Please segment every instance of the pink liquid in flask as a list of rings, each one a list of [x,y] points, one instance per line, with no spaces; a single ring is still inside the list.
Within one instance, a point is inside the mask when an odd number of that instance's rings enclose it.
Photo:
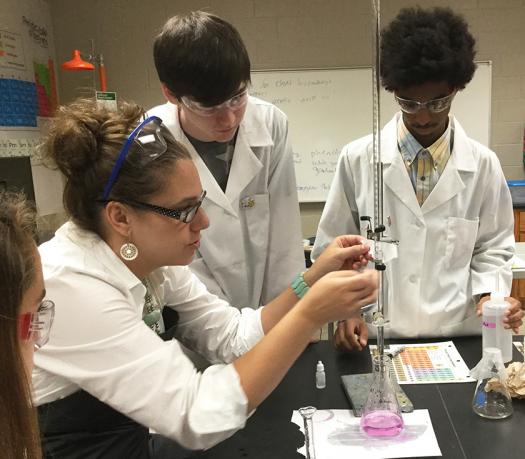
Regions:
[[[398,435],[403,430],[403,420],[397,413],[386,410],[378,410],[376,411],[372,411],[365,415],[361,420],[361,428],[369,435],[379,437],[390,437]]]

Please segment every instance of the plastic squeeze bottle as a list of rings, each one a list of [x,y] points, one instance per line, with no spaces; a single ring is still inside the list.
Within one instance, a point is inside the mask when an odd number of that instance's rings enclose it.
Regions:
[[[504,363],[508,362],[512,360],[512,330],[504,328],[503,320],[505,311],[511,306],[500,292],[496,292],[491,295],[491,299],[487,301],[483,304],[482,324],[482,348],[484,349],[493,347],[501,350],[502,358]]]

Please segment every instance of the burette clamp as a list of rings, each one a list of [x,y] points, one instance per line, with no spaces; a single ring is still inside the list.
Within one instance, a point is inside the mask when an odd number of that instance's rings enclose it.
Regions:
[[[368,240],[369,239],[373,239],[374,232],[372,231],[371,222],[371,217],[369,216],[361,216],[360,219],[360,221],[364,221],[368,222],[366,231]]]
[[[367,227],[366,231],[368,240],[369,239],[378,241],[381,239],[381,235],[386,229],[384,225],[382,224],[378,225],[374,230],[372,230],[372,226],[371,217],[369,216],[361,216],[360,219],[362,221],[366,221],[367,223]]]
[[[384,243],[398,245],[399,241],[382,237],[382,233],[386,230],[385,226],[382,224],[378,225],[375,229],[372,229],[372,224],[370,216],[361,216],[359,220],[367,222],[366,234],[368,239],[375,242],[376,244],[379,243],[379,246],[376,246],[377,252],[373,254],[374,258],[375,269],[379,271],[383,271],[387,268],[383,260],[381,245]]]

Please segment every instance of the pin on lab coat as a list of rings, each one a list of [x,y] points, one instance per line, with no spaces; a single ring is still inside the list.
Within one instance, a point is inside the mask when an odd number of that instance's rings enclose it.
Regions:
[[[405,165],[397,147],[397,114],[381,132],[384,187],[384,217],[386,234],[399,241],[398,257],[387,264],[387,278],[388,288],[387,313],[392,325],[385,329],[385,335],[393,337],[430,337],[471,335],[481,333],[481,324],[475,313],[475,295],[492,291],[498,269],[505,288],[510,292],[511,276],[510,261],[514,253],[513,214],[511,198],[496,154],[468,137],[458,122],[452,117],[454,137],[452,154],[441,177],[423,205],[419,205]],[[315,258],[336,235],[363,231],[365,227],[358,217],[365,215],[374,216],[372,150],[370,135],[344,146],[320,223],[313,253]]]
[[[200,249],[190,267],[211,292],[225,299],[235,306],[256,308],[268,302],[284,290],[298,273],[304,270],[304,260],[295,174],[291,148],[288,142],[288,125],[285,115],[273,105],[250,96],[243,120],[240,124],[226,190],[222,191],[215,179],[180,127],[176,105],[169,103],[153,108],[148,114],[159,116],[177,140],[183,143],[189,151],[198,171],[203,187],[208,192],[202,206],[210,218],[210,227],[202,232]]]

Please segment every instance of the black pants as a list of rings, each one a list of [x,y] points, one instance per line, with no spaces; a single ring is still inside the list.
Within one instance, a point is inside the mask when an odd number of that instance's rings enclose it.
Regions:
[[[175,442],[159,435],[150,435],[148,428],[141,425],[82,390],[64,398],[38,407],[38,415],[42,438],[42,446],[45,459],[171,459],[185,458],[190,453]]]
[[[38,415],[45,459],[177,459],[186,457],[190,452],[173,441],[158,435],[150,435],[148,428],[141,425],[82,390],[64,398],[38,407]],[[167,330],[161,337],[166,340],[172,339],[178,319],[178,313],[170,308],[164,308],[163,315]]]

